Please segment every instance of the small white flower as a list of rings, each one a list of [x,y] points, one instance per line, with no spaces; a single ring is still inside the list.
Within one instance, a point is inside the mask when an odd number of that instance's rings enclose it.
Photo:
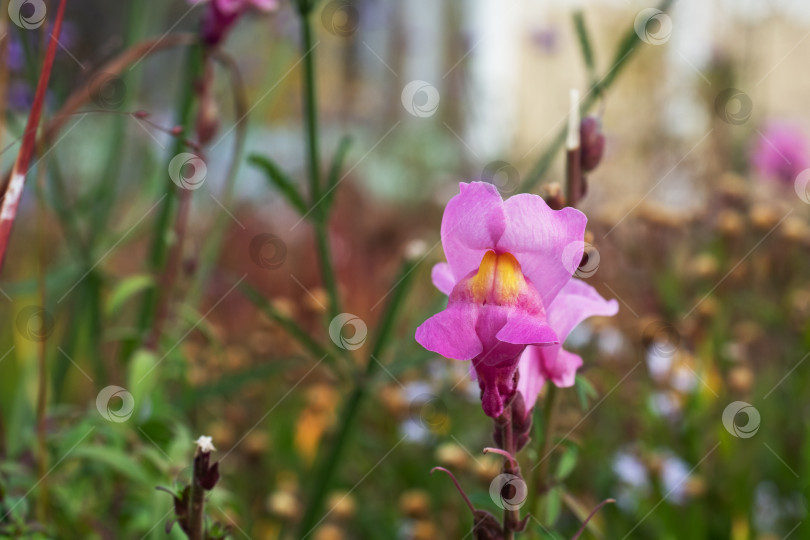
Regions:
[[[200,436],[195,442],[200,451],[204,453],[209,453],[216,450],[213,445],[211,436]]]

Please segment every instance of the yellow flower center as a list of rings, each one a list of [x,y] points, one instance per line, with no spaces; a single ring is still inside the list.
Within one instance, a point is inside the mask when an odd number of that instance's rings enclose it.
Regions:
[[[479,266],[477,274],[469,278],[468,289],[474,300],[479,303],[491,302],[500,305],[511,304],[517,301],[521,291],[525,290],[527,285],[519,263],[511,253],[502,253],[498,254],[490,250],[484,256]]]

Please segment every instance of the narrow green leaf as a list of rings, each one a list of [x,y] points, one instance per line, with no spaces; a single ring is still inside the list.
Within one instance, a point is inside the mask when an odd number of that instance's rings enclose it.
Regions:
[[[560,486],[556,486],[549,491],[545,501],[545,518],[544,522],[547,527],[553,527],[560,515],[562,506],[562,497],[563,491]]]
[[[573,444],[570,444],[563,453],[557,465],[556,472],[556,477],[558,481],[561,481],[568,477],[574,469],[577,463],[579,450],[577,446]]]
[[[292,206],[302,215],[307,213],[309,209],[302,195],[298,190],[294,181],[280,169],[278,165],[267,157],[257,154],[253,154],[248,157],[248,162],[264,172],[269,182],[276,187]]]
[[[155,282],[151,276],[144,274],[138,274],[125,279],[116,286],[106,303],[105,310],[105,314],[109,316],[120,311],[124,304],[140,292],[150,287],[154,286]]]
[[[292,337],[297,341],[316,358],[334,357],[331,353],[311,336],[293,320],[280,312],[257,290],[251,286],[245,283],[241,283],[239,287],[240,291],[259,309],[284,329]]]
[[[328,177],[326,196],[326,209],[331,208],[340,178],[340,174],[343,168],[344,162],[352,143],[352,138],[349,136],[344,136],[340,142],[332,162]]]
[[[586,25],[583,12],[578,10],[573,13],[573,20],[583,58],[588,74],[589,79],[592,84],[596,83],[596,76],[594,55],[588,31]]]

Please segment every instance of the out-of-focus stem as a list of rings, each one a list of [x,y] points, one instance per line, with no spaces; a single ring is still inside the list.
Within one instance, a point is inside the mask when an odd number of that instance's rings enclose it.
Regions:
[[[173,219],[178,213],[176,207],[182,207],[184,198],[188,196],[185,190],[176,186],[170,179],[166,178],[165,183],[166,196],[161,208],[153,233],[149,255],[149,268],[155,274],[168,271],[166,262],[169,257],[168,238]],[[185,149],[185,137],[190,131],[194,117],[193,113],[196,91],[196,81],[202,72],[203,60],[202,45],[197,44],[190,49],[185,79],[182,83],[181,94],[176,114],[177,124],[183,127],[183,134],[175,139],[168,160],[170,160]],[[160,338],[155,334],[161,330],[153,326],[159,304],[159,294],[166,295],[171,291],[151,289],[145,292],[135,338],[126,343],[122,350],[123,358],[128,358],[144,338],[152,347]],[[175,247],[181,243],[181,238],[175,238]],[[144,335],[151,326],[153,332],[148,336]],[[168,164],[164,170],[168,170]]]
[[[37,463],[38,473],[41,480],[38,501],[38,519],[44,523],[47,519],[48,513],[48,498],[47,473],[48,458],[47,447],[47,413],[48,393],[47,334],[39,340],[37,349],[38,355],[38,373],[37,406],[36,410],[37,418]],[[37,170],[36,190],[38,194],[37,217],[38,270],[37,274],[40,306],[44,309],[47,295],[46,284],[46,269],[48,253],[45,235],[46,228],[45,219],[46,207],[44,197],[44,188],[46,167],[44,163]],[[46,323],[43,318],[42,324]]]
[[[316,79],[315,68],[315,45],[311,17],[313,7],[309,1],[303,0],[298,4],[302,27],[303,75],[303,102],[306,125],[306,143],[308,154],[308,167],[310,191],[310,203],[313,208],[313,226],[323,283],[329,298],[329,307],[330,319],[341,313],[339,295],[328,236],[328,219],[325,205],[321,202],[321,181]]]
[[[543,441],[539,455],[540,463],[536,483],[536,493],[538,496],[538,506],[543,497],[548,490],[549,485],[548,476],[549,454],[551,450],[551,442],[555,427],[556,412],[558,401],[558,392],[556,386],[549,384],[547,393],[544,400],[543,409],[543,415],[544,419],[543,428]]]
[[[581,150],[580,129],[579,92],[573,88],[570,93],[570,107],[567,136],[566,137],[566,190],[567,206],[576,207],[582,192],[582,175],[580,161]]]
[[[405,261],[396,280],[396,285],[380,321],[378,332],[363,374],[357,379],[355,386],[342,411],[338,424],[338,429],[326,454],[315,472],[307,507],[300,525],[298,538],[303,539],[309,536],[316,525],[327,492],[350,435],[362,402],[366,396],[368,383],[375,374],[379,366],[378,360],[387,345],[397,313],[409,287],[414,268],[418,264],[418,260],[409,259]]]

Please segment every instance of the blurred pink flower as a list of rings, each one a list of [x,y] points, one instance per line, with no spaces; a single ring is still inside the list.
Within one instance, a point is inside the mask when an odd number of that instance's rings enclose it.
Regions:
[[[763,177],[773,179],[792,184],[801,171],[810,167],[810,154],[808,154],[808,142],[801,130],[794,125],[782,122],[772,122],[767,125],[755,143],[751,157],[752,164]]]
[[[451,199],[445,210],[441,228],[443,246],[448,262],[436,264],[432,272],[433,285],[449,296],[447,308],[424,322],[416,331],[416,340],[425,348],[449,358],[472,361],[472,368],[479,381],[484,412],[491,417],[499,417],[508,401],[519,388],[530,411],[546,378],[559,386],[571,386],[577,368],[583,363],[579,357],[561,350],[561,343],[574,326],[591,315],[614,315],[618,308],[615,301],[605,301],[588,284],[570,279],[583,255],[586,216],[574,208],[552,211],[540,196],[520,193],[504,202],[492,183],[460,183],[460,194]]]
[[[202,38],[207,44],[215,45],[221,42],[229,30],[242,14],[251,9],[267,12],[277,9],[280,0],[188,0],[192,4],[208,4],[202,20]]]

